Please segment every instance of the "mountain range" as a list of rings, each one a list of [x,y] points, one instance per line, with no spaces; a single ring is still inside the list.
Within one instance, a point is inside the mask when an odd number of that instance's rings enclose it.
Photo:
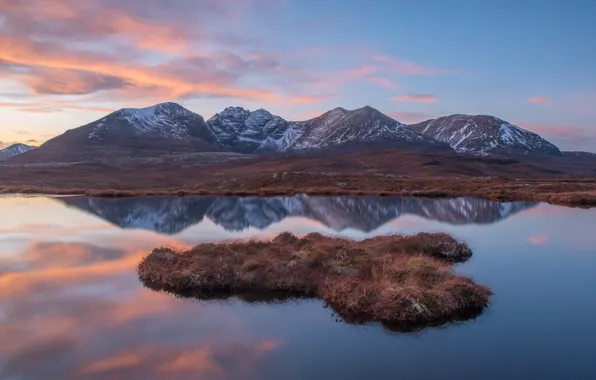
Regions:
[[[150,107],[137,109],[127,108],[116,111],[94,122],[68,131],[48,141],[38,148],[9,159],[10,164],[38,164],[88,162],[112,163],[124,160],[143,160],[147,162],[158,157],[186,157],[190,160],[213,162],[213,155],[225,160],[243,155],[309,153],[343,150],[394,149],[444,153],[460,153],[483,156],[500,156],[516,153],[535,155],[561,156],[558,148],[538,135],[491,116],[453,115],[408,126],[368,106],[354,110],[336,108],[308,121],[288,121],[263,109],[251,111],[238,107],[229,107],[207,120],[201,116],[175,103],[163,103]]]
[[[536,202],[515,202],[501,203],[475,198],[437,199],[386,197],[312,197],[301,195],[292,197],[142,197],[126,199],[112,200],[98,198],[80,198],[76,197],[56,198],[59,202],[97,216],[121,228],[145,229],[165,234],[176,234],[208,218],[228,231],[240,231],[249,228],[265,229],[271,225],[289,217],[303,217],[320,223],[334,230],[354,229],[364,232],[370,232],[393,220],[405,215],[415,215],[431,220],[452,224],[489,224],[502,220],[516,213],[537,206]]]

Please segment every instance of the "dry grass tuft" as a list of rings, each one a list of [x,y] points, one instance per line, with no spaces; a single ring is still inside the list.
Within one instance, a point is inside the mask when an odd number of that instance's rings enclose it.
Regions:
[[[289,233],[282,233],[271,241],[254,241],[199,245],[186,252],[180,252],[167,248],[157,248],[140,263],[138,270],[140,280],[149,288],[202,299],[222,299],[237,296],[248,301],[271,300],[300,297],[320,298],[347,322],[356,323],[378,322],[391,329],[400,331],[465,319],[479,315],[488,303],[491,292],[487,287],[476,284],[471,279],[455,274],[451,263],[468,259],[471,255],[470,247],[446,234],[421,234],[410,236],[387,236],[358,241],[329,237],[314,233],[299,238]]]

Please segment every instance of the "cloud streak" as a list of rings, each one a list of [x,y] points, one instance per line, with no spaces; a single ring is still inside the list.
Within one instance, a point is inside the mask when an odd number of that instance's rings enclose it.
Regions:
[[[394,111],[392,112],[388,112],[389,116],[401,122],[409,123],[413,123],[422,121],[427,120],[432,118],[432,115],[423,113]]]
[[[459,70],[426,67],[414,62],[402,61],[392,57],[383,55],[373,55],[372,60],[386,65],[389,70],[398,73],[414,75],[441,75],[458,74]]]
[[[431,94],[401,94],[403,95],[396,96],[392,98],[393,101],[400,102],[405,102],[426,103],[434,103],[438,102],[437,97]]]
[[[529,242],[533,244],[540,245],[545,244],[550,241],[550,237],[546,235],[537,235],[533,236],[530,236],[528,239]]]
[[[21,112],[38,113],[48,113],[63,112],[67,110],[82,111],[87,111],[105,113],[110,113],[116,110],[115,109],[104,107],[84,106],[72,104],[50,103],[39,103],[29,102],[25,103],[9,102],[0,102],[0,108],[10,108]]]
[[[528,99],[528,102],[535,104],[547,104],[549,103],[549,99],[545,97],[541,97],[540,96],[536,97],[533,97]]]

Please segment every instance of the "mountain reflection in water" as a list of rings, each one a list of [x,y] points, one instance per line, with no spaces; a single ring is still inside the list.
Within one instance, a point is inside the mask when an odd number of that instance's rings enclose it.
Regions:
[[[288,217],[303,217],[319,222],[332,229],[339,231],[349,228],[369,233],[390,221],[405,215],[416,215],[430,220],[457,225],[470,224],[490,224],[504,219],[520,211],[529,209],[539,204],[535,202],[510,202],[502,203],[476,198],[437,199],[392,197],[312,197],[304,195],[290,197],[273,197],[269,198],[249,197],[141,197],[115,200],[92,198],[58,198],[60,202],[95,215],[121,228],[135,228],[151,230],[164,234],[176,234],[208,218],[228,231],[241,231],[251,227],[261,230]]]

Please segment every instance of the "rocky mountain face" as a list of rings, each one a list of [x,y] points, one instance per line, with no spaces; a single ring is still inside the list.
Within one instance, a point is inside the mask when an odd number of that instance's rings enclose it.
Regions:
[[[288,147],[292,140],[291,135],[288,131],[292,129],[294,124],[285,120],[278,116],[273,115],[264,109],[260,109],[252,112],[240,107],[228,107],[223,111],[215,115],[207,121],[209,128],[220,146],[236,151],[241,152],[272,151],[281,151]],[[289,135],[290,140],[284,144],[284,138]]]
[[[534,133],[492,116],[480,115],[451,115],[408,126],[412,129],[424,135],[449,144],[458,153],[486,156],[491,155],[524,154],[561,155],[560,151],[556,146]]]
[[[290,122],[261,109],[253,112],[237,107],[231,107],[209,119],[207,123],[221,146],[240,152],[250,153],[267,151],[286,152],[294,152],[346,146],[359,144],[360,148],[365,148],[367,144],[376,143],[378,147],[392,148],[421,149],[451,151],[448,145],[422,135],[413,131],[397,121],[368,106],[353,111],[337,108],[310,120],[298,122]]]
[[[417,198],[385,197],[312,197],[303,196],[262,198],[256,197],[149,197],[114,200],[87,198],[58,198],[60,202],[98,216],[115,225],[124,228],[146,229],[165,234],[175,234],[207,218],[229,231],[240,231],[251,227],[263,229],[288,217],[300,216],[321,223],[330,228],[339,231],[350,228],[366,232],[370,232],[403,215],[416,215],[428,219],[453,224],[485,224],[497,222],[511,216],[516,213],[537,206],[536,202],[514,202],[502,203],[474,198],[441,199],[437,200]]]
[[[17,143],[0,150],[0,162],[5,161],[12,158],[25,153],[34,149],[38,147],[19,143]]]

